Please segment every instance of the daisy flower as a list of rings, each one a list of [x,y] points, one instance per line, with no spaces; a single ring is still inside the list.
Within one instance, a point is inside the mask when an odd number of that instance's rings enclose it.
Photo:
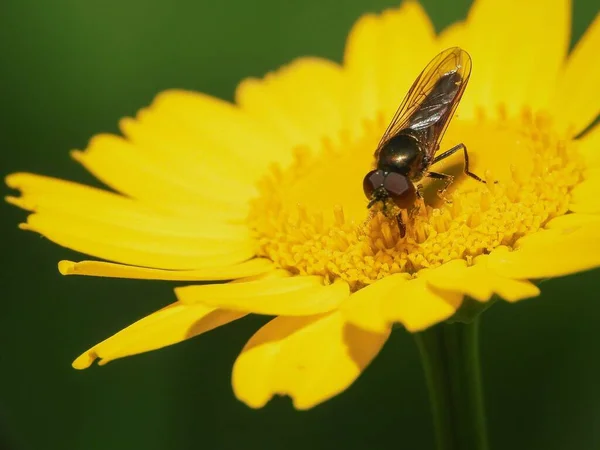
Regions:
[[[6,183],[21,193],[6,200],[33,213],[21,227],[98,260],[60,261],[61,274],[180,281],[175,301],[88,349],[72,363],[76,369],[168,346],[255,313],[274,317],[251,337],[234,364],[232,379],[235,395],[251,407],[263,407],[274,394],[289,395],[297,409],[307,409],[347,389],[376,356],[396,323],[415,333],[446,321],[467,321],[493,298],[513,302],[539,295],[538,280],[590,269],[600,265],[600,127],[595,126],[580,137],[600,112],[597,90],[599,79],[600,20],[597,16],[570,54],[571,3],[567,0],[498,1],[476,0],[466,19],[437,34],[420,4],[408,1],[398,8],[360,18],[349,33],[342,64],[314,57],[300,58],[260,79],[246,79],[237,87],[234,104],[201,93],[173,90],[160,93],[149,107],[120,122],[121,136],[104,134],[93,137],[86,149],[71,156],[109,188],[105,190],[25,172],[8,175]],[[434,170],[457,175],[442,201],[435,195],[440,183],[424,183],[425,204],[402,238],[394,219],[368,211],[362,180],[373,167],[373,153],[398,105],[421,70],[439,51],[456,45],[470,53],[474,65],[468,87],[440,146],[443,150],[463,142],[469,149],[471,170],[489,182],[484,184],[462,175],[462,152],[437,164]]]

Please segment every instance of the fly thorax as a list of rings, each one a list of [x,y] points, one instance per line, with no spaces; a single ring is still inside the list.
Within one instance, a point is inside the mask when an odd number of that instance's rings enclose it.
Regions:
[[[423,166],[424,153],[420,148],[418,141],[413,137],[407,134],[400,134],[391,139],[382,147],[378,156],[377,168],[389,172],[395,172],[406,176],[411,179],[422,176]]]

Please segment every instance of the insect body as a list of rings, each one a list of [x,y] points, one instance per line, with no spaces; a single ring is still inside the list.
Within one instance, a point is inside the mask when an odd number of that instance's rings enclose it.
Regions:
[[[376,167],[365,176],[363,183],[364,192],[369,200],[369,208],[381,201],[385,213],[387,201],[391,201],[401,210],[410,212],[417,199],[421,197],[418,183],[424,176],[444,180],[445,184],[440,193],[444,192],[454,179],[451,175],[429,171],[430,166],[462,149],[464,153],[465,162],[464,169],[465,174],[483,183],[481,178],[469,171],[469,162],[467,150],[464,144],[459,144],[436,156],[440,143],[465,89],[471,72],[471,59],[467,52],[455,46],[443,51],[434,58],[417,78],[408,92],[384,134],[375,153]],[[397,217],[401,238],[406,234],[406,226],[400,213]]]

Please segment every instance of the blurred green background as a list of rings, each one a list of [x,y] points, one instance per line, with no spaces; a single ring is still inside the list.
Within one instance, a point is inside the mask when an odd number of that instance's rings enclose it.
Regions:
[[[294,412],[288,399],[277,399],[256,412],[236,400],[230,389],[230,369],[239,349],[265,318],[248,318],[179,345],[78,373],[69,364],[81,351],[173,299],[172,283],[61,277],[56,270],[57,260],[81,257],[36,235],[16,230],[25,213],[2,203],[0,210],[2,237],[0,241],[2,312],[0,316],[0,448],[101,450],[373,448],[432,449],[434,444],[425,386],[412,336],[397,330],[375,362],[346,393],[308,412]],[[312,54],[340,60],[347,30],[362,13],[396,5],[397,0],[311,0],[284,3],[277,0],[228,0],[217,2],[187,0],[53,1],[3,0],[0,5],[0,84],[2,92],[0,131],[0,174],[26,170],[97,184],[67,155],[70,149],[84,147],[89,137],[98,132],[115,132],[118,119],[148,104],[157,92],[172,87],[195,89],[231,100],[237,82],[247,76],[259,76],[300,55]],[[545,283],[542,297],[514,305],[498,304],[484,315],[482,343],[490,435],[494,449],[600,449],[600,301],[599,270]],[[422,1],[439,29],[466,15],[470,1]],[[577,0],[574,5],[574,42],[583,32],[599,9],[596,0]]]

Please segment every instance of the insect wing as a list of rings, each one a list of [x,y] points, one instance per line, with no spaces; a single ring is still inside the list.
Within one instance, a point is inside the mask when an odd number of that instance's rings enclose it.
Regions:
[[[453,47],[443,51],[431,61],[416,79],[397,111],[382,138],[375,153],[376,157],[383,146],[392,138],[401,133],[409,133],[417,139],[428,153],[428,157],[432,158],[436,151],[466,87],[471,71],[471,59],[467,52],[457,47]]]

